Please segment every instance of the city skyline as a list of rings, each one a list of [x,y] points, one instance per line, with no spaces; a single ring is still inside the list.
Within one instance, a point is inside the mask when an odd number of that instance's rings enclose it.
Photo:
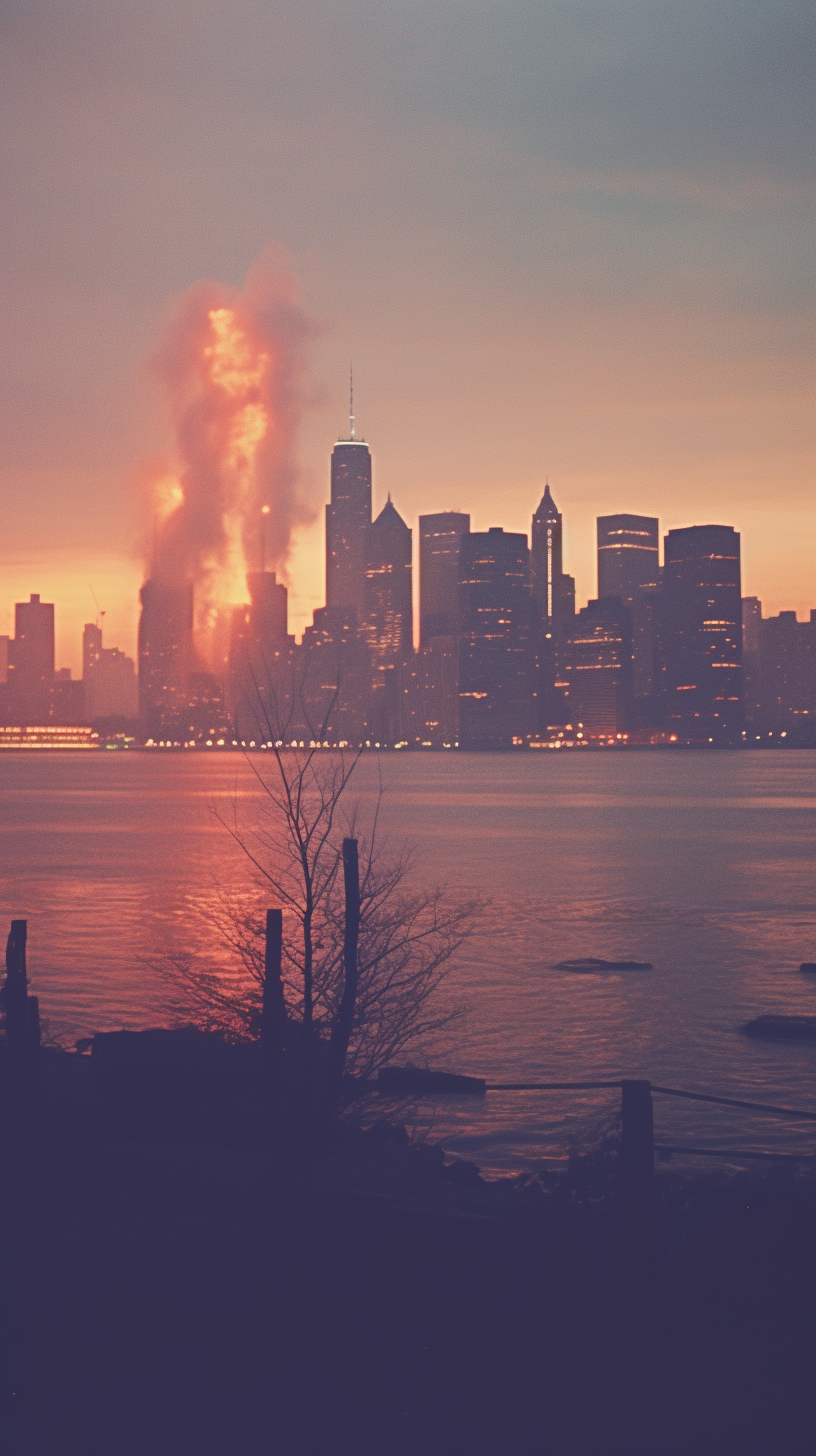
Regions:
[[[142,558],[134,552],[124,578],[113,572],[94,585],[92,568],[56,573],[47,564],[38,566],[36,554],[9,566],[0,558],[0,574],[5,602],[0,601],[0,636],[14,634],[14,602],[29,598],[35,579],[40,585],[39,598],[58,602],[59,610],[55,623],[56,651],[60,664],[79,676],[82,665],[82,631],[86,623],[98,617],[101,603],[113,599],[114,607],[102,606],[108,639],[115,638],[118,648],[135,659],[138,653],[138,594],[148,574]],[[330,450],[326,498],[309,533],[311,549],[306,581],[323,586],[318,595],[308,595],[294,574],[303,553],[296,550],[290,573],[277,573],[288,587],[289,629],[299,642],[311,624],[315,609],[327,604],[327,524],[330,514],[338,448],[350,446],[366,454],[368,475],[369,507],[376,519],[393,493],[377,483],[376,443],[361,438],[351,441],[339,433]],[[599,596],[598,531],[603,520],[635,519],[635,514],[616,508],[588,520],[585,506],[572,512],[560,487],[556,485],[563,522],[562,558],[576,582],[576,611]],[[412,570],[414,643],[420,643],[420,545],[422,516],[469,516],[473,531],[486,531],[496,524],[501,507],[478,510],[464,499],[454,507],[433,507],[408,523],[416,542]],[[717,521],[713,510],[704,524],[728,524],[738,531],[743,541],[743,595],[760,598],[767,616],[793,610],[803,622],[808,620],[813,594],[812,586],[794,606],[791,593],[774,596],[756,588],[756,569],[748,576],[745,564],[758,556],[735,521]],[[638,519],[657,519],[660,557],[667,532],[701,524],[684,518],[675,523],[645,516]],[[504,530],[521,529],[530,537],[530,526],[512,527],[509,515],[500,522]],[[136,592],[131,599],[126,593],[134,583]],[[543,489],[548,491],[552,484],[545,479]],[[529,524],[531,514],[528,501],[526,519]],[[589,527],[579,531],[579,521]]]
[[[599,743],[737,745],[758,729],[808,742],[816,716],[816,609],[800,624],[792,611],[768,615],[756,595],[742,594],[742,539],[731,525],[711,523],[667,530],[661,566],[659,518],[619,512],[596,519],[597,595],[580,608],[563,555],[563,516],[547,483],[527,534],[497,526],[474,532],[467,513],[439,512],[419,517],[418,530],[420,600],[413,605],[413,533],[389,497],[379,514],[372,510],[371,457],[367,441],[356,439],[352,397],[348,434],[336,442],[330,460],[330,499],[325,508],[326,599],[298,642],[290,629],[288,587],[265,567],[267,506],[245,512],[241,535],[249,567],[238,587],[241,601],[222,600],[213,615],[213,577],[188,523],[197,506],[195,475],[175,485],[169,534],[157,535],[151,570],[140,588],[138,667],[119,647],[103,646],[103,612],[83,627],[81,681],[56,663],[54,606],[35,594],[16,604],[14,637],[0,635],[0,720],[7,725],[93,725],[104,735],[136,733],[138,742],[163,746],[224,746],[317,738],[326,746],[498,748]],[[239,347],[233,384],[246,367],[238,313],[227,315]]]
[[[474,529],[528,530],[530,505],[550,479],[565,517],[565,553],[581,605],[594,596],[594,520],[612,512],[659,515],[664,531],[707,520],[731,523],[745,541],[744,588],[777,610],[807,611],[814,554],[810,201],[801,8],[646,4],[512,0],[501,8],[417,4],[409,15],[355,0],[342,10],[237,0],[229,11],[180,0],[169,28],[160,7],[114,15],[100,0],[79,0],[68,20],[54,4],[12,8],[3,21],[6,225],[2,241],[5,334],[0,344],[0,480],[6,601],[40,590],[70,624],[69,665],[79,667],[77,642],[95,592],[116,641],[135,651],[135,602],[149,535],[140,481],[173,445],[173,414],[156,360],[179,301],[203,286],[240,291],[258,259],[271,253],[288,273],[309,321],[296,456],[310,521],[298,521],[289,573],[298,636],[323,598],[322,516],[326,459],[343,424],[349,358],[354,358],[360,432],[375,440],[374,509],[381,510],[389,491],[409,525],[430,511],[469,510]]]

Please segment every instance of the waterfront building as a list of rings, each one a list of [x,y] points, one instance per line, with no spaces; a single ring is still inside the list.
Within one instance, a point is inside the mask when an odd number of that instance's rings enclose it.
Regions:
[[[466,748],[506,748],[523,743],[533,730],[533,654],[531,638],[531,593],[528,537],[493,526],[487,532],[471,533],[461,538],[459,601],[459,744]]]
[[[634,725],[639,728],[660,729],[664,726],[666,681],[665,640],[665,606],[662,586],[655,587],[644,585],[637,589],[630,607],[632,628],[632,665],[634,708]]]
[[[369,720],[372,674],[369,649],[357,626],[357,615],[354,608],[324,607],[314,611],[312,625],[305,630],[300,649],[300,665],[298,676],[304,740],[357,746],[372,738]]]
[[[816,746],[816,611],[811,611],[809,621],[800,622],[795,611],[783,611],[774,617],[763,618],[761,604],[757,598],[745,598],[743,602],[743,645],[745,682],[746,736],[749,742],[784,738],[792,743]]]
[[[83,678],[87,721],[121,719],[131,722],[138,715],[138,689],[134,661],[119,649],[103,647],[101,627],[88,623],[83,628]]]
[[[232,612],[228,658],[226,707],[232,733],[240,740],[253,739],[276,740],[284,736],[292,712],[294,639],[288,635],[288,592],[284,584],[278,582],[275,572],[260,571],[247,573],[247,585],[250,602],[234,608]]]
[[[530,561],[532,612],[531,621],[536,729],[541,732],[565,722],[568,716],[565,668],[565,649],[575,610],[575,580],[563,572],[562,519],[546,483],[543,497],[532,519]]]
[[[54,605],[41,602],[39,594],[31,594],[28,602],[15,604],[15,637],[9,644],[7,715],[24,724],[44,724],[49,721],[52,707],[52,691],[55,673]]]
[[[658,727],[662,719],[664,676],[663,615],[659,558],[659,522],[657,518],[625,513],[620,513],[597,518],[597,560],[598,598],[615,597],[631,607],[633,670],[633,689],[636,719],[639,726]]]
[[[50,701],[48,718],[51,723],[62,726],[82,726],[89,722],[86,704],[85,683],[81,680],[73,680],[69,667],[55,670],[50,695]]]
[[[412,747],[448,748],[458,746],[459,671],[459,638],[453,635],[435,635],[415,654],[407,675],[406,694],[406,738]]]
[[[666,647],[666,724],[680,741],[720,744],[739,742],[743,725],[742,616],[740,585],[740,535],[728,526],[708,525],[670,530],[664,541],[664,580]]]
[[[459,556],[461,537],[470,532],[470,516],[458,510],[419,516],[420,648],[425,647],[432,638],[438,636],[456,636],[458,632],[458,604]]]
[[[371,657],[372,681],[371,724],[376,742],[393,743],[402,739],[403,668],[409,663],[413,649],[412,592],[412,533],[395,508],[389,495],[386,505],[365,533],[365,570],[364,633]]]
[[[170,583],[151,578],[146,581],[140,590],[141,610],[138,640],[140,734],[145,741],[183,741],[188,705],[189,679],[195,665],[193,649],[193,583]]]
[[[633,693],[631,628],[632,616],[630,605],[616,596],[591,601],[577,614],[568,642],[569,707],[571,723],[576,730],[580,727],[585,739],[616,738],[631,731],[633,719]]]

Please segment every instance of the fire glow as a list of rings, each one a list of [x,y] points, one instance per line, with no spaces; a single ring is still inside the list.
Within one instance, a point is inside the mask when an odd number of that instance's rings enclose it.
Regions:
[[[247,601],[246,571],[257,568],[264,554],[269,566],[285,574],[295,528],[314,514],[304,496],[294,454],[296,433],[303,407],[306,346],[316,330],[298,303],[293,275],[272,261],[262,260],[252,270],[240,294],[208,281],[194,285],[182,299],[154,365],[170,400],[177,458],[154,472],[150,485],[153,551],[149,574],[166,582],[193,581],[195,591],[196,644],[200,657],[211,668],[217,664],[219,627],[231,607]]]

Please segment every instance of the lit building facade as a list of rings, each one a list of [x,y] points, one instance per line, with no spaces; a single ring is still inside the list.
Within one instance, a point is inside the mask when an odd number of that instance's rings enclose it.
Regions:
[[[617,597],[631,605],[642,587],[656,588],[659,582],[659,522],[657,518],[628,514],[601,516],[597,520],[597,553],[598,599],[608,596]]]
[[[496,526],[487,531],[462,536],[460,556],[459,613],[459,745],[465,748],[507,748],[520,745],[534,729],[533,658],[531,635],[532,600],[531,595],[529,549],[526,535],[507,532]]]
[[[358,622],[362,622],[365,609],[365,537],[372,520],[372,463],[368,444],[353,438],[353,416],[349,439],[335,444],[331,459],[331,497],[326,509],[326,603],[328,607],[355,608]]]
[[[459,512],[444,512],[419,517],[420,642],[420,647],[425,647],[432,638],[438,636],[456,636],[458,632],[458,603],[459,557],[461,537],[470,532],[470,515]]]
[[[29,602],[15,604],[15,637],[9,644],[7,714],[25,724],[46,724],[51,716],[55,666],[54,605],[41,602],[39,594],[31,594]]]
[[[193,648],[193,583],[169,584],[149,578],[140,591],[141,609],[138,639],[139,693],[139,714],[140,734],[144,741],[183,741],[186,728],[190,676],[195,667]]]
[[[740,537],[730,526],[708,525],[671,530],[665,538],[664,559],[665,646],[666,654],[666,725],[682,741],[725,746],[740,741],[743,724],[742,612],[740,584]]]
[[[811,611],[809,620],[801,623],[794,611],[782,611],[777,616],[764,618],[758,598],[743,599],[743,649],[744,657],[746,734],[749,744],[783,737],[792,744],[816,747],[816,611]]]
[[[619,598],[608,597],[591,601],[576,616],[568,645],[567,675],[569,683],[569,703],[570,721],[575,729],[580,725],[585,738],[609,738],[629,732],[632,726],[633,704],[631,625],[631,607]]]
[[[530,562],[532,607],[531,622],[536,719],[535,728],[540,731],[567,721],[567,682],[565,672],[565,649],[575,610],[575,580],[563,572],[562,516],[554,504],[548,483],[541,501],[532,519]]]
[[[364,633],[371,659],[372,681],[371,718],[376,741],[388,743],[402,740],[403,669],[410,661],[413,649],[412,590],[412,533],[395,508],[389,497],[386,505],[365,533],[365,557]]]

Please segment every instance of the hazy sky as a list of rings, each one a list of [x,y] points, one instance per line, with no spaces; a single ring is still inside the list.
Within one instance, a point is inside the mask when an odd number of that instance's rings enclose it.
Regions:
[[[743,532],[744,592],[761,596],[768,611],[815,606],[812,227],[809,3],[792,0],[448,0],[140,0],[3,0],[2,481],[0,631],[9,630],[11,603],[34,589],[58,604],[58,663],[77,665],[80,626],[104,607],[107,643],[133,651],[143,523],[134,480],[169,441],[162,397],[147,369],[178,297],[201,278],[239,287],[255,259],[274,242],[299,278],[302,304],[322,328],[312,350],[313,407],[303,416],[298,449],[316,514],[291,559],[292,624],[298,632],[323,595],[322,514],[331,444],[345,428],[347,364],[354,357],[358,427],[373,445],[376,506],[389,491],[410,525],[425,510],[468,508],[475,528],[527,529],[547,476],[565,522],[565,566],[576,574],[580,604],[595,592],[594,516],[618,509],[659,515],[662,528],[719,520]]]

